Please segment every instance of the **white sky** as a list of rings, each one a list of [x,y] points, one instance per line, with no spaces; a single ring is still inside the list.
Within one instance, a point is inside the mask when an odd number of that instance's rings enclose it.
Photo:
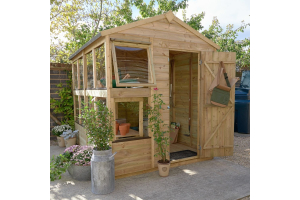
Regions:
[[[187,19],[193,14],[198,14],[205,11],[205,16],[201,23],[204,27],[202,30],[208,29],[212,22],[213,17],[216,15],[223,29],[225,29],[227,24],[234,24],[234,28],[238,28],[241,24],[242,19],[246,23],[250,23],[250,0],[189,0],[188,2],[187,15]],[[240,40],[246,38],[250,38],[250,27],[248,27],[244,33],[240,33],[237,39]],[[135,7],[133,9],[133,16],[140,15]],[[182,11],[180,11],[175,15],[182,20]],[[145,2],[149,3],[149,0],[144,0]]]

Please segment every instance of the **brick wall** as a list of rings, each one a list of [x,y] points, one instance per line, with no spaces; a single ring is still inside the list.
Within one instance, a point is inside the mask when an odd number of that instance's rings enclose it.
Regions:
[[[68,80],[68,73],[72,73],[72,65],[70,64],[54,63],[50,63],[50,98],[59,99],[61,99],[60,98],[57,92],[58,92],[59,88],[58,89],[57,84],[62,83],[63,87],[67,86],[66,85],[66,81]],[[55,139],[56,137],[52,135],[51,131],[53,127],[59,125],[57,124],[56,124],[54,120],[50,118],[50,139]],[[53,111],[53,109],[50,109],[50,112],[60,121],[62,120],[63,116],[62,114],[55,114]]]

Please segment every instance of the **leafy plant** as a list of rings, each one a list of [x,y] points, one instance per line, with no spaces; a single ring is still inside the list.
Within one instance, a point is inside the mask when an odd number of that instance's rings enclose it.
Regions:
[[[65,149],[64,153],[57,156],[52,156],[50,163],[50,180],[53,181],[59,179],[61,179],[61,174],[65,173],[69,167],[73,164],[79,166],[89,166],[90,164],[91,159],[92,155],[92,147],[88,146],[73,145]]]
[[[63,87],[61,83],[56,86],[60,88],[58,92],[57,92],[60,97],[60,99],[58,100],[51,98],[50,101],[50,108],[54,109],[53,112],[63,114],[63,118],[62,123],[65,124],[69,124],[74,130],[74,114],[72,90],[72,77],[71,73],[68,73],[68,78],[70,79],[65,82],[67,82],[67,86],[65,87]]]
[[[67,156],[69,155],[60,154],[60,155],[55,157],[55,156],[52,157],[50,163],[50,180],[53,181],[57,179],[61,179],[61,174],[65,173],[68,168],[71,164],[70,160]]]
[[[68,130],[72,130],[71,126],[66,124],[66,125],[55,126],[52,130],[53,135],[58,136],[58,137],[63,134],[63,132]]]
[[[153,99],[152,104],[153,102],[153,107],[149,107],[147,110],[148,112],[148,121],[149,123],[148,128],[150,128],[151,132],[153,132],[154,141],[156,142],[157,146],[156,151],[158,152],[154,155],[156,156],[160,156],[161,158],[160,162],[165,163],[169,162],[166,158],[167,152],[168,154],[167,148],[169,144],[169,137],[165,135],[170,131],[163,131],[163,127],[168,126],[167,124],[164,124],[164,122],[161,118],[161,114],[160,111],[163,110],[161,106],[165,104],[161,98],[162,94],[157,94],[157,93],[152,95]],[[159,90],[156,88],[154,88],[155,91]]]
[[[81,113],[82,113],[79,117],[81,118],[84,125],[89,142],[93,143],[95,146],[94,150],[109,150],[110,146],[109,147],[109,142],[112,141],[113,137],[113,128],[112,124],[113,120],[113,115],[112,113],[101,100],[97,101],[93,101],[91,97],[88,103],[83,103],[83,108],[81,108]],[[93,106],[89,109],[89,104],[93,105],[95,103],[97,108],[96,110]]]

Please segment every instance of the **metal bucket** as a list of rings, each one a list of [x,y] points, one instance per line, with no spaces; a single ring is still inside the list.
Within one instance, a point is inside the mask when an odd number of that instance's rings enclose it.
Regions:
[[[91,166],[77,166],[73,164],[67,169],[72,178],[79,181],[90,181],[91,179]]]
[[[101,151],[93,150],[93,154],[91,160],[91,172],[92,192],[95,194],[100,194],[102,195],[111,193],[114,189],[115,172],[114,167],[114,156],[116,153],[112,154],[112,150],[111,148],[108,150]]]

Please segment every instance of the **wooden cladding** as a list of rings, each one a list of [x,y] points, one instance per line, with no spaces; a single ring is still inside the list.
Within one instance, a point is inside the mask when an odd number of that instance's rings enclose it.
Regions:
[[[130,173],[146,170],[151,168],[151,139],[149,138],[145,138],[147,139],[143,139],[123,142],[113,143],[112,142],[112,147],[113,153],[116,152],[118,153],[115,156],[115,176],[118,176]]]
[[[201,52],[201,58],[202,62],[201,69],[201,81],[200,96],[202,108],[200,124],[202,124],[201,129],[201,133],[200,144],[202,148],[201,151],[201,157],[205,157],[226,156],[233,155],[233,148],[234,126],[234,111],[232,101],[234,104],[235,98],[235,87],[231,87],[230,96],[231,102],[227,107],[223,108],[215,106],[210,103],[210,99],[211,95],[208,91],[209,87],[217,73],[218,72],[219,62],[223,60],[227,74],[229,78],[235,77],[235,62],[236,54],[233,52]]]

